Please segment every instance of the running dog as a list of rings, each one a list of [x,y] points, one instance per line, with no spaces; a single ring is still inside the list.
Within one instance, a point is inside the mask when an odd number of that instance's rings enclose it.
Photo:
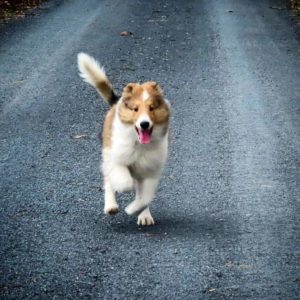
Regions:
[[[113,89],[112,85],[106,76],[104,68],[92,57],[84,53],[78,53],[78,67],[83,80],[93,86],[101,96],[111,107],[105,117],[102,134],[102,169],[104,182],[105,196],[104,212],[112,216],[119,211],[115,193],[135,189],[135,199],[124,209],[128,215],[138,214],[137,224],[144,226],[154,225],[154,220],[150,212],[149,206],[154,197],[161,173],[167,159],[168,145],[168,133],[170,117],[170,104],[164,97],[161,87],[155,82],[150,81],[141,84],[137,83],[129,83],[124,88],[121,97],[117,96]]]

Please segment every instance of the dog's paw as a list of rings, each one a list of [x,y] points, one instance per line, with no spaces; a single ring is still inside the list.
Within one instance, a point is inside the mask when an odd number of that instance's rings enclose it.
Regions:
[[[118,205],[111,205],[109,206],[105,206],[104,209],[104,213],[108,215],[114,215],[118,213],[119,212],[119,208]]]
[[[137,224],[140,226],[150,226],[155,224],[154,220],[150,213],[151,212],[147,213],[142,212],[138,217]]]

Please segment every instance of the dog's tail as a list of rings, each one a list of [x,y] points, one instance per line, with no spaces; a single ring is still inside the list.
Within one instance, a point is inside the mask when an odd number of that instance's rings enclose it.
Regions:
[[[78,67],[80,72],[79,74],[84,80],[86,82],[93,86],[98,92],[102,97],[105,100],[112,106],[112,105],[116,104],[119,98],[115,93],[113,89],[112,85],[106,76],[104,68],[92,57],[84,53],[78,53]]]

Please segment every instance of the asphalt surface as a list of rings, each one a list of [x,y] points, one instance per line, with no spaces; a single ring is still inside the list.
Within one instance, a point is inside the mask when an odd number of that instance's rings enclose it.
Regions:
[[[0,27],[0,174],[1,178],[0,229],[0,299],[273,299],[300,299],[300,245],[299,241],[300,171],[300,67],[299,36],[288,11],[284,10],[285,1],[195,1],[191,0],[179,1],[100,1],[49,1],[33,15],[21,20],[12,21]],[[79,79],[75,57],[80,50],[94,55],[105,65],[109,76],[119,91],[124,84],[133,81],[157,80],[162,86],[173,107],[169,161],[151,209],[157,225],[150,228],[138,228],[135,217],[128,217],[123,211],[113,218],[103,215],[103,193],[99,168],[100,142],[97,137],[107,107],[94,90]],[[119,196],[122,209],[131,200],[130,193]],[[123,38],[118,34],[123,31],[131,31],[134,35]]]

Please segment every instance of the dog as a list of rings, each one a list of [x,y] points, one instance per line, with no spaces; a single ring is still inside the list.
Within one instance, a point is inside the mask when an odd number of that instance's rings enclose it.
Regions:
[[[97,90],[100,95],[111,107],[107,113],[104,121],[102,133],[102,170],[104,182],[105,197],[104,213],[111,215],[118,213],[119,207],[116,198],[116,192],[122,192],[135,189],[135,199],[124,210],[129,215],[138,214],[137,225],[142,226],[154,225],[154,220],[150,211],[149,206],[153,199],[162,171],[167,159],[168,149],[168,137],[171,108],[169,101],[165,99],[162,88],[155,82],[151,81],[143,83],[130,83],[125,86],[120,97],[118,97],[106,75],[104,68],[92,57],[84,53],[78,53],[78,61],[79,75]]]

